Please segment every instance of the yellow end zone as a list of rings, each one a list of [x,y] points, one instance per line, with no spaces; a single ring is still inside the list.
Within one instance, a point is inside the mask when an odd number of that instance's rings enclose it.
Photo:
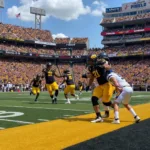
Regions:
[[[74,117],[62,120],[62,119],[57,120],[53,121],[36,124],[32,125],[28,125],[20,127],[12,128],[0,131],[0,150],[54,150],[59,150],[64,148],[84,141],[101,135],[118,129],[132,124],[134,123],[134,121],[131,115],[128,111],[123,108],[124,109],[120,109],[120,116],[121,124],[118,125],[114,124],[110,124],[113,119],[113,111],[111,111],[111,115],[109,119],[104,119],[106,120],[102,123],[98,123],[94,124],[89,122],[94,118],[95,118],[95,114],[81,115],[83,116]],[[142,104],[144,105],[139,105],[134,107],[134,108],[137,113],[141,118],[143,120],[150,118],[150,104]]]

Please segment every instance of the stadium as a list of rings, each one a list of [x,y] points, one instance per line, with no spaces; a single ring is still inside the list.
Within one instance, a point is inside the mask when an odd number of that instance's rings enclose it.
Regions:
[[[41,29],[41,21],[36,18],[39,14],[40,18],[46,15],[44,9],[31,8],[30,13],[35,15],[35,28],[29,28],[10,24],[0,23],[0,93],[1,96],[0,101],[0,150],[17,150],[21,149],[38,150],[58,150],[62,149],[71,150],[91,149],[95,150],[99,149],[106,150],[149,150],[150,144],[150,64],[150,0],[138,0],[130,3],[125,3],[120,6],[112,8],[106,8],[99,26],[103,30],[100,34],[103,38],[101,42],[104,48],[90,48],[90,41],[88,37],[78,37],[52,38],[53,31]],[[82,76],[88,72],[88,57],[96,54],[97,56],[101,53],[106,53],[109,57],[113,70],[125,78],[134,90],[131,101],[131,104],[141,119],[141,123],[135,124],[131,115],[120,104],[120,124],[111,124],[114,118],[113,108],[110,108],[110,114],[109,118],[104,118],[104,122],[100,122],[93,124],[90,122],[95,116],[91,101],[93,89],[98,86],[95,79],[89,91],[86,91],[89,81]],[[41,92],[37,102],[34,101],[35,96],[29,94],[31,90],[31,80],[39,74],[42,77],[43,70],[46,66],[50,62],[57,75],[55,78],[59,87],[58,101],[57,104],[53,104],[44,79],[41,82]],[[63,75],[64,71],[68,69],[71,72],[76,89],[76,93],[79,94],[79,99],[70,98],[71,104],[65,104],[64,89],[60,87],[62,83],[62,78],[58,77]],[[82,82],[82,93],[78,92],[80,91],[79,82]],[[104,107],[100,103],[100,109],[104,114]],[[0,4],[3,9],[4,1],[0,0]],[[16,17],[21,17],[18,13]]]

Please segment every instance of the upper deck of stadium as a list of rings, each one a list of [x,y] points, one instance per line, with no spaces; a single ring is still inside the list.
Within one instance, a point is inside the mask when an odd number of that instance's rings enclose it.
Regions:
[[[138,1],[127,3],[123,3],[121,7],[110,8],[106,8],[106,12],[104,13],[103,14],[103,18],[100,24],[101,25],[105,27],[112,26],[116,25],[116,24],[120,25],[125,24],[130,24],[134,22],[136,23],[141,22],[139,23],[143,22],[143,23],[147,20],[149,20],[150,16],[150,0],[136,0]]]

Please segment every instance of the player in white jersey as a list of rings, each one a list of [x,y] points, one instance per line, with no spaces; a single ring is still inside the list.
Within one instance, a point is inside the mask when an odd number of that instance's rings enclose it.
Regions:
[[[109,72],[107,75],[107,80],[115,86],[116,88],[117,95],[115,100],[114,101],[114,112],[115,118],[113,122],[112,123],[118,124],[120,123],[119,116],[119,109],[118,104],[122,103],[130,112],[133,116],[135,120],[136,124],[137,123],[140,121],[140,117],[138,116],[137,115],[133,108],[129,104],[133,90],[129,83],[123,78],[121,76],[114,72]]]

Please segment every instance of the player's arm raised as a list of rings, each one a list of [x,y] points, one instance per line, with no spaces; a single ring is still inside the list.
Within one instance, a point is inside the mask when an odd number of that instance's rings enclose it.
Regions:
[[[64,77],[64,76],[56,74],[56,70],[53,70],[53,73],[55,77],[60,78]]]
[[[45,76],[46,69],[43,69],[42,71],[41,78],[43,79]]]

